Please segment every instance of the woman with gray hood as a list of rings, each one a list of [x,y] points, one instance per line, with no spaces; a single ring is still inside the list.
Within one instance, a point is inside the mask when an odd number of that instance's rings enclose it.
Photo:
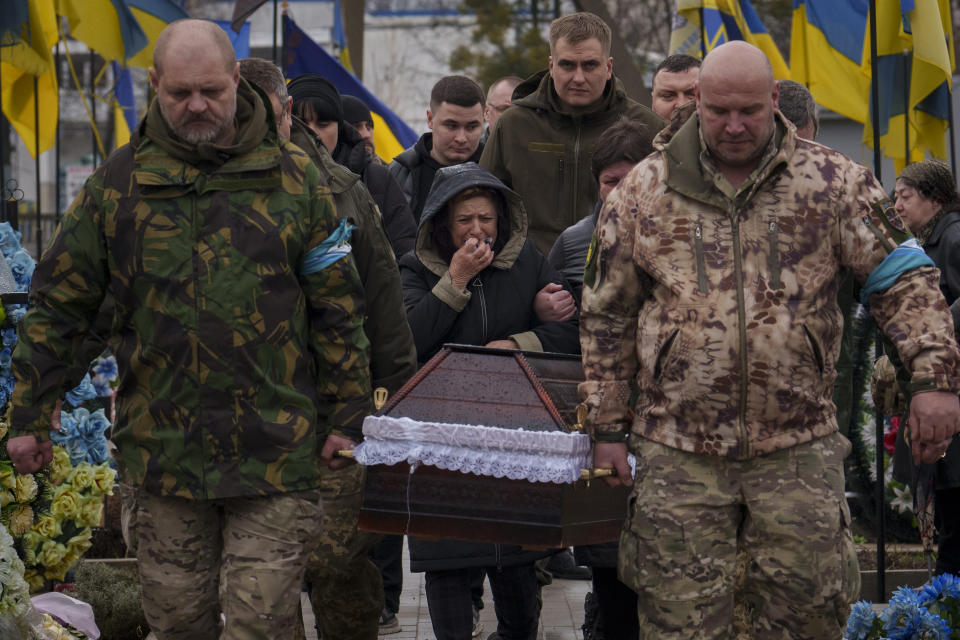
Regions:
[[[566,322],[577,310],[571,293],[561,286],[564,281],[527,238],[527,217],[520,197],[489,172],[470,162],[439,169],[426,200],[419,226],[415,250],[400,259],[403,296],[420,363],[426,362],[447,342],[533,351],[576,352],[578,341],[576,325]]]

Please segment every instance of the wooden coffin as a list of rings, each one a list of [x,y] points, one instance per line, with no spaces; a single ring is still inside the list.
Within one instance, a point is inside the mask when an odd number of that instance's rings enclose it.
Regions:
[[[502,543],[544,548],[556,548],[617,540],[624,520],[629,489],[623,487],[611,488],[601,480],[559,484],[476,475],[419,465],[412,474],[407,463],[368,466],[359,528],[384,533]],[[447,345],[383,407],[381,414],[423,421],[469,424],[532,430],[572,430],[576,424],[577,384],[584,379],[579,357],[453,345]]]

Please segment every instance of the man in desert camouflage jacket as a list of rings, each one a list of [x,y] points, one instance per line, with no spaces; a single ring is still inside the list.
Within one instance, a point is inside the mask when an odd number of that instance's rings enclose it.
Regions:
[[[892,230],[899,222],[890,208],[875,207],[886,195],[869,171],[829,148],[795,137],[793,127],[774,110],[779,92],[766,57],[750,44],[735,41],[714,49],[704,60],[697,89],[697,112],[669,139],[662,133],[653,152],[623,180],[602,210],[585,272],[581,334],[586,379],[580,393],[589,407],[596,466],[617,469],[616,483],[634,484],[620,546],[620,578],[637,591],[641,638],[730,638],[735,560],[739,549],[749,554],[744,597],[754,638],[838,639],[859,584],[841,466],[850,444],[839,432],[831,399],[842,326],[837,300],[838,272],[845,266],[863,283],[865,301],[911,372],[914,395],[911,424],[916,456],[929,461],[941,455],[957,430],[959,354],[953,340],[951,316],[937,287],[937,270],[911,243],[895,246]],[[627,466],[627,448],[636,455],[635,477]]]
[[[150,77],[157,96],[130,144],[119,149],[93,174],[65,216],[34,275],[32,295],[35,306],[23,322],[13,367],[17,383],[11,413],[10,457],[22,473],[49,461],[48,429],[56,400],[79,381],[65,379],[65,373],[107,290],[116,300],[113,339],[121,376],[118,394],[119,413],[113,435],[120,460],[136,487],[138,555],[145,614],[158,639],[275,638],[279,629],[293,629],[305,565],[322,521],[318,492],[318,451],[328,461],[370,408],[368,344],[361,326],[364,314],[362,288],[349,248],[347,226],[339,222],[316,168],[301,150],[278,138],[273,115],[252,87],[241,79],[229,39],[215,23],[186,19],[169,26],[158,39]]]

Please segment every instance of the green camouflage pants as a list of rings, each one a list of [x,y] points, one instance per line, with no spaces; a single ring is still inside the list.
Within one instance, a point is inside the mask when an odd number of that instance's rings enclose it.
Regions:
[[[757,639],[779,638],[820,640],[841,638],[850,605],[859,591],[859,576],[845,497],[842,461],[851,445],[840,433],[761,457],[743,461],[688,453],[631,435],[630,447],[637,457],[637,472],[627,520],[620,540],[619,571],[622,582],[637,590],[641,638],[663,640],[730,638],[734,597],[734,576],[738,550],[745,551],[748,561],[744,591],[737,596],[745,601],[751,630]]]
[[[141,491],[136,495],[138,552],[144,614],[158,640],[205,640],[219,638],[234,640],[274,640],[278,629],[292,629],[297,615],[301,585],[309,553],[313,550],[323,516],[317,491],[215,500],[192,500],[154,496]],[[225,618],[225,627],[220,628],[221,611]]]
[[[379,617],[384,605],[384,595],[380,572],[367,556],[380,535],[358,530],[357,525],[363,494],[365,472],[362,466],[354,464],[342,469],[334,471],[321,464],[321,492],[324,508],[323,527],[316,550],[310,555],[306,576],[311,588],[310,597],[320,635],[325,640],[377,640]]]

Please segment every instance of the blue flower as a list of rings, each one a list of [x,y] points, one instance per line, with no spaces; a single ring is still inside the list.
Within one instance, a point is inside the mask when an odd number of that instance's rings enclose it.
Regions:
[[[109,459],[106,439],[101,438],[101,439],[87,446],[87,454],[86,461],[94,465],[101,464]]]
[[[79,437],[79,425],[82,420],[85,420],[89,412],[85,409],[80,408],[73,411],[61,411],[60,420],[61,426],[59,430],[51,431],[51,439],[55,442],[64,444],[70,440],[75,439]]]
[[[844,633],[843,640],[864,640],[872,629],[874,621],[876,618],[871,602],[863,601],[859,601],[853,605]]]
[[[914,640],[948,640],[950,636],[951,632],[950,626],[946,620],[922,607],[916,630],[911,638]]]
[[[110,422],[106,417],[103,408],[89,414],[78,424],[78,433],[89,446],[100,440],[105,440],[104,434],[110,426]]]
[[[2,343],[3,347],[12,349],[16,345],[17,341],[17,337],[16,330],[12,328],[8,328],[0,331],[0,336],[2,336]]]
[[[86,400],[97,397],[97,394],[89,375],[87,374],[78,386],[66,394],[66,401],[74,407],[78,407]]]
[[[97,377],[101,377],[107,381],[112,381],[116,379],[118,375],[118,369],[115,356],[114,355],[99,358],[93,369]]]
[[[20,240],[22,235],[13,229],[9,222],[0,222],[0,251],[5,257],[9,257],[21,247]]]
[[[8,264],[20,291],[28,291],[36,263],[26,250],[20,249],[7,259]]]
[[[928,606],[940,599],[949,598],[955,598],[960,600],[960,580],[955,576],[951,574],[942,574],[936,576],[921,589],[920,596],[920,600],[924,606]]]
[[[919,594],[909,587],[899,587],[890,601],[888,607],[881,612],[880,616],[883,623],[883,629],[891,640],[910,640],[917,629],[920,622],[920,614],[921,604]]]
[[[92,382],[97,395],[97,397],[109,397],[113,393],[113,388],[108,381],[99,376],[93,376]]]
[[[12,352],[10,348],[4,347],[0,352],[0,366],[4,369],[9,369],[11,364],[12,356]]]

